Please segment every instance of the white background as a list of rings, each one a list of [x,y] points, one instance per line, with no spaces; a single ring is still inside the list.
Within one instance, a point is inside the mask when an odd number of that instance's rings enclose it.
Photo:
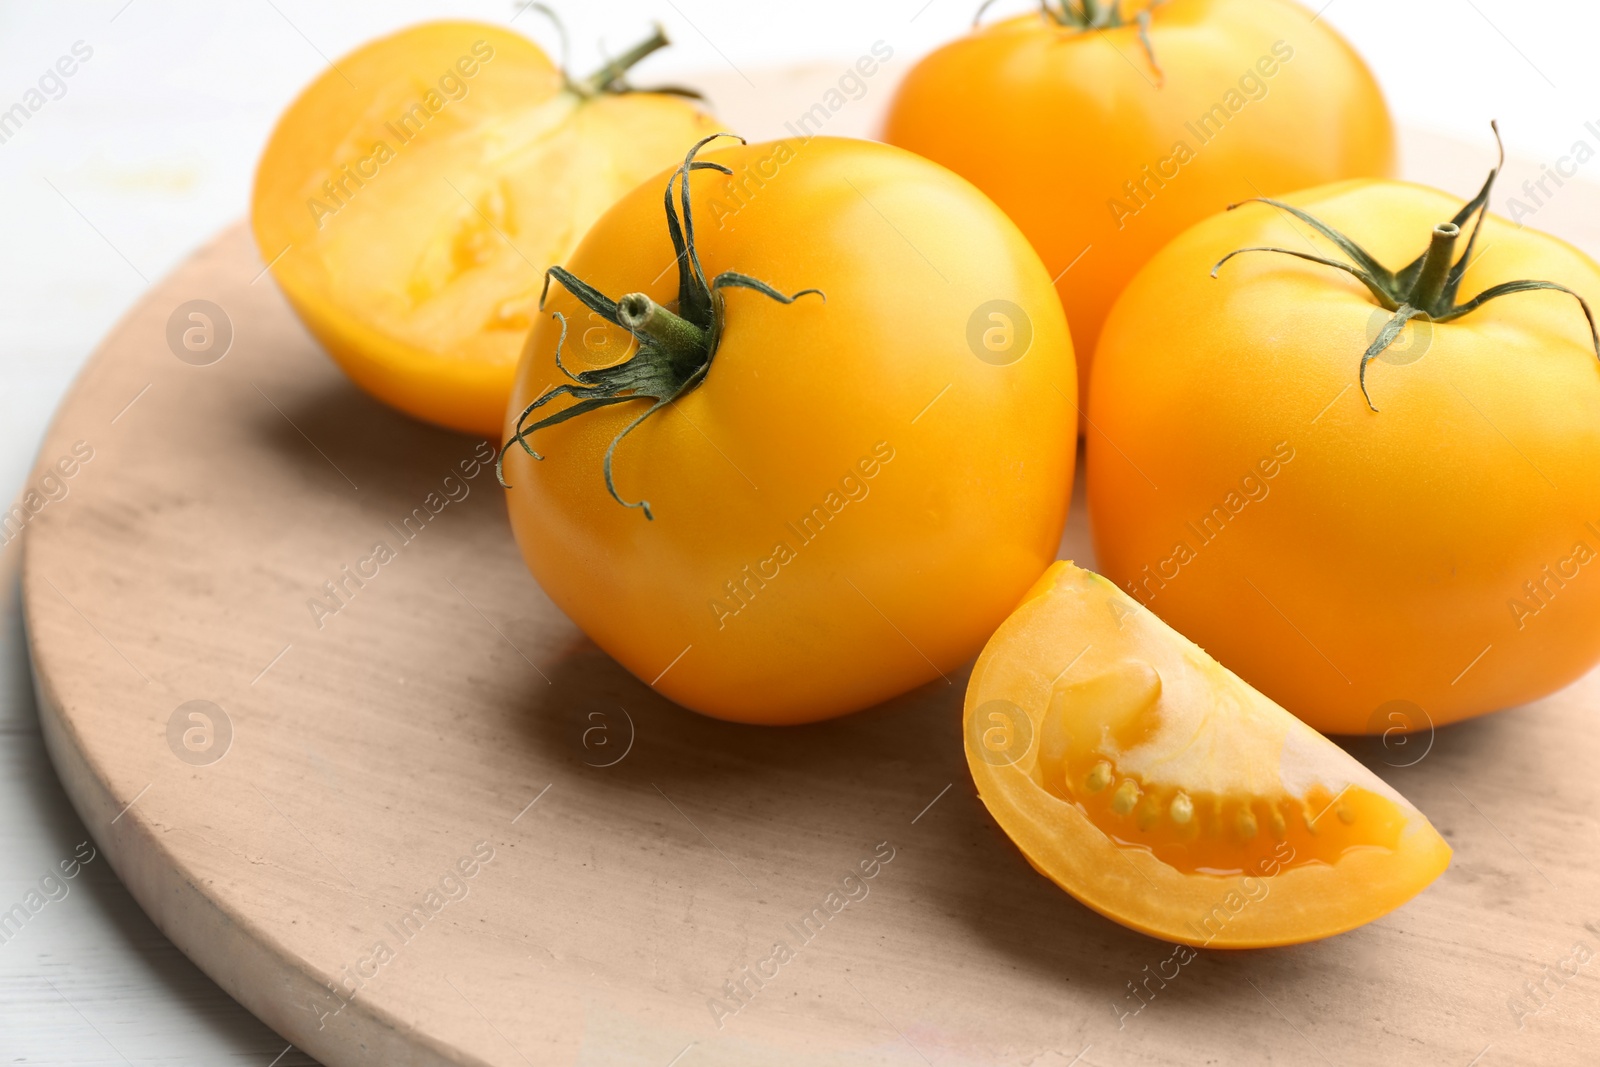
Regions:
[[[172,0],[12,3],[0,8],[0,111],[11,106],[77,40],[93,48],[93,58],[0,151],[0,198],[5,220],[0,272],[0,499],[19,490],[51,411],[95,343],[146,288],[216,230],[245,212],[254,162],[278,112],[326,63],[370,37],[420,19],[445,15],[506,22],[549,42],[548,25],[508,0],[446,4],[393,0],[229,0],[225,3]],[[0,953],[0,1063],[269,1064],[285,1045],[206,980],[150,925],[100,859]],[[1488,119],[1498,117],[1510,150],[1536,163],[1564,156],[1590,120],[1600,124],[1600,11],[1580,0],[1333,0],[1320,15],[1354,42],[1373,67],[1401,123],[1484,141]],[[852,60],[879,38],[911,57],[965,30],[974,0],[608,0],[602,3],[560,3],[568,19],[579,72],[598,64],[600,42],[617,51],[642,38],[653,18],[665,24],[677,45],[640,69],[640,80],[735,66],[760,88],[763,68],[800,59]],[[41,746],[14,609],[15,544],[0,559],[0,870],[0,906],[8,906],[86,837],[55,781]],[[1028,0],[1013,0],[995,12],[1027,9]],[[289,1050],[279,1067],[307,1061]]]

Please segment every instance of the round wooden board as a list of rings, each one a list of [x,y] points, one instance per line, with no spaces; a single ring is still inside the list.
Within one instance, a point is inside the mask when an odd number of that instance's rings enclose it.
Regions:
[[[1418,900],[1382,921],[1318,945],[1172,961],[1173,948],[1101,919],[1033,872],[981,808],[964,767],[959,722],[964,672],[874,710],[826,725],[778,730],[720,724],[666,704],[588,643],[542,595],[515,552],[492,473],[471,465],[477,442],[408,421],[355,390],[310,341],[273,287],[243,226],[232,228],[152,290],[103,344],[55,419],[31,484],[48,501],[28,527],[23,591],[45,738],[70,797],[116,871],[160,928],[216,981],[280,1033],[329,1064],[911,1065],[1237,1063],[1592,1063],[1599,962],[1576,962],[1575,945],[1600,946],[1598,678],[1537,704],[1438,732],[1424,758],[1359,742],[1352,749],[1420,806],[1458,849],[1453,867]],[[784,114],[804,112],[837,70],[766,74],[761,108],[726,78],[723,111],[739,129],[777,133]],[[176,359],[166,338],[176,308],[198,298],[223,308],[233,333],[224,359],[202,367]],[[382,541],[396,556],[323,618],[307,607]],[[1487,153],[1445,146],[1465,167],[1421,174],[1465,190],[1479,182]],[[1091,563],[1080,501],[1062,551]],[[865,130],[881,93],[827,132]],[[57,481],[46,474],[75,448],[93,455]],[[817,907],[826,918],[808,941],[794,927]],[[752,991],[744,1005],[726,998],[730,981]],[[870,880],[843,881],[876,855]]]

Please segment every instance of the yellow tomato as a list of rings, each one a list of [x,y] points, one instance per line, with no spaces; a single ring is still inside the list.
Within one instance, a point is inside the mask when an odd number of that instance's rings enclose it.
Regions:
[[[992,638],[974,669],[966,698],[965,735],[969,766],[986,807],[1034,866],[1084,903],[1119,923],[1162,939],[1199,947],[1240,948],[1293,944],[1333,935],[1373,920],[1418,894],[1446,868],[1452,851],[1422,814],[1352,757],[1264,697],[1099,575],[1058,562]]]
[[[893,100],[884,139],[942,163],[978,184],[1020,225],[1050,270],[1068,316],[1084,387],[1102,323],[1117,295],[1147,259],[1186,227],[1245,197],[1276,195],[1345,178],[1390,175],[1396,162],[1392,124],[1381,93],[1363,62],[1329,26],[1292,0],[1171,0],[1167,3],[1048,0],[1040,11],[983,27],[933,53],[911,71]]]
[[[660,33],[586,82],[569,80],[536,44],[503,28],[471,22],[435,22],[412,27],[343,56],[306,89],[281,118],[260,161],[251,214],[260,253],[304,323],[357,384],[388,404],[426,421],[492,438],[500,429],[520,349],[531,325],[544,269],[568,256],[590,224],[619,196],[681,155],[683,145],[717,128],[713,120],[680,96],[631,91],[623,79],[627,66],[667,43]]]
[[[631,192],[598,222],[554,282],[517,374],[504,469],[513,528],[527,562],[547,594],[607,653],[670,699],[717,718],[773,724],[814,721],[863,708],[928,681],[946,685],[1055,556],[1073,476],[1075,379],[1070,339],[1047,272],[1016,227],[970,183],[916,156],[882,144],[820,137],[711,151]]]
[[[1532,700],[1569,683],[1600,658],[1600,362],[1586,310],[1567,292],[1491,288],[1525,279],[1558,283],[1592,300],[1600,297],[1600,269],[1587,256],[1551,237],[1488,216],[1473,246],[1458,248],[1490,188],[1468,205],[1430,188],[1384,181],[1355,181],[1295,194],[1286,208],[1252,203],[1193,227],[1150,262],[1115,305],[1097,355],[1088,450],[1089,500],[1098,558],[1106,574],[1257,687],[1320,730],[1347,734],[1444,723]],[[1252,251],[1211,270],[1228,254],[1264,245],[1289,252]],[[1416,257],[1397,278],[1387,271]]]

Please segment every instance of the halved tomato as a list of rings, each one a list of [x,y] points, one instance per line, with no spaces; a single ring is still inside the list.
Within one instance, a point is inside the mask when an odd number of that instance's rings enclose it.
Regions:
[[[638,91],[626,80],[630,66],[668,44],[660,31],[589,78],[571,78],[532,41],[507,28],[464,20],[423,23],[364,45],[331,65],[285,111],[262,154],[253,195],[252,221],[261,256],[306,326],[357,384],[384,402],[424,421],[488,437],[498,436],[523,343],[533,323],[546,268],[566,260],[591,224],[620,196],[681,157],[684,146],[722,127],[679,90]]]
[[[988,644],[975,667],[966,697],[965,738],[969,765],[986,807],[1036,868],[1093,909],[1139,932],[1193,946],[1243,948],[1299,943],[1337,934],[1378,918],[1416,895],[1446,869],[1452,850],[1417,809],[1353,758],[1244,682],[1107,580],[1064,561],[1051,567]]]

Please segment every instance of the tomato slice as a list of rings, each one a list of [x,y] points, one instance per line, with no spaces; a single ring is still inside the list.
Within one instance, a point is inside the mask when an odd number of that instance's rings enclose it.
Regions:
[[[1084,903],[1121,924],[1157,937],[1195,946],[1239,948],[1292,944],[1338,934],[1382,916],[1420,892],[1447,868],[1452,851],[1420,811],[1348,754],[1259,693],[1106,579],[1064,561],[1052,566],[988,643],[975,668],[965,700],[966,752],[981,799],[1033,866]]]

